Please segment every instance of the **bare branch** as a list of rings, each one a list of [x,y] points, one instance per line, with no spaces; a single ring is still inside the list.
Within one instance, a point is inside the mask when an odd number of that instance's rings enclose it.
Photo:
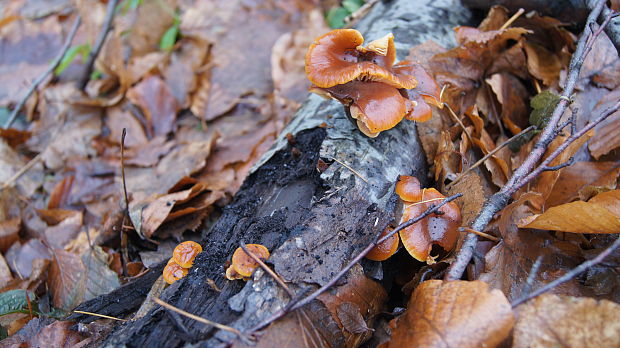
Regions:
[[[606,249],[593,259],[584,262],[561,277],[553,281],[523,297],[516,300],[511,304],[513,308],[552,289],[559,285],[564,283],[574,278],[589,268],[593,267],[601,262],[614,251],[620,247],[620,238],[618,238]]]
[[[570,62],[565,86],[561,97],[551,116],[547,125],[543,130],[537,143],[520,167],[516,169],[509,181],[496,193],[486,201],[481,211],[472,224],[471,228],[478,231],[483,231],[495,214],[505,207],[510,201],[513,194],[528,181],[532,179],[531,175],[550,144],[557,135],[556,130],[559,122],[570,101],[570,97],[574,91],[582,65],[588,50],[596,38],[590,30],[590,24],[595,22],[605,4],[605,0],[599,0],[596,6],[589,15],[582,34]],[[456,256],[456,260],[451,264],[445,280],[456,280],[461,278],[473,255],[477,240],[477,234],[468,234]]]
[[[92,49],[89,53],[88,57],[83,74],[78,83],[78,88],[83,91],[90,79],[91,74],[93,70],[94,63],[102,47],[111,28],[112,21],[115,13],[118,0],[110,0],[107,7],[106,11],[106,15],[104,19],[103,25],[96,42]]]
[[[78,15],[74,22],[70,31],[59,53],[45,71],[40,75],[36,79],[15,107],[3,128],[8,129],[12,124],[30,96],[47,77],[50,74],[55,70],[62,60],[68,50],[69,49],[81,22],[81,17]]]

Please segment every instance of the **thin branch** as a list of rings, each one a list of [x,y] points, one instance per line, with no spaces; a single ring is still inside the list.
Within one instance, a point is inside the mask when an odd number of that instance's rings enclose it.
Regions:
[[[91,312],[76,310],[72,311],[75,313],[82,314],[99,317],[102,318],[114,320],[118,321],[127,322],[127,320],[125,319],[121,319],[116,317],[100,314]]]
[[[110,0],[107,7],[105,16],[102,28],[97,38],[97,40],[93,48],[89,53],[88,57],[83,74],[78,83],[78,88],[83,91],[90,79],[95,61],[100,52],[102,47],[111,28],[111,26],[116,10],[118,0]]]
[[[181,309],[167,303],[157,297],[153,297],[153,301],[163,307],[169,310],[173,311],[177,313],[204,324],[212,326],[218,329],[233,333],[234,334],[243,339],[247,339],[249,338],[237,329],[226,325],[222,324],[206,319],[185,311]]]
[[[586,270],[600,263],[613,252],[620,247],[620,236],[606,249],[593,259],[584,262],[562,276],[540,288],[521,298],[516,300],[511,304],[513,308],[556,287],[574,278]]]
[[[620,18],[616,17],[612,10],[611,10],[605,5],[598,18],[598,22],[602,24],[609,17],[613,18],[611,25],[606,25],[604,30],[616,49],[620,56]],[[598,4],[596,0],[587,0],[586,3],[589,9],[593,10]]]
[[[543,255],[539,255],[536,259],[531,269],[527,279],[526,278],[526,283],[522,291],[523,294],[529,294],[540,267],[542,263]]]
[[[333,160],[340,164],[349,170],[357,176],[362,180],[368,184],[369,183],[367,179],[362,176],[361,174],[345,163],[339,160],[335,157],[333,157]]]
[[[381,238],[377,237],[381,234],[378,234],[371,243],[356,256],[339,272],[335,275],[325,284],[321,287],[302,299],[293,300],[284,308],[269,317],[249,330],[252,333],[265,327],[289,313],[311,302],[327,290],[336,284],[341,277],[342,277],[369,252],[375,247],[391,237],[395,234],[428,216],[438,212],[441,207],[450,202],[462,196],[460,193],[448,197],[438,204],[431,206],[425,211],[416,217],[404,222]]]
[[[474,230],[468,227],[462,227],[458,229],[463,232],[472,233],[490,240],[495,242],[499,242],[500,240],[500,238],[499,238],[483,232]]]
[[[532,179],[530,175],[544,154],[556,135],[555,131],[562,116],[568,105],[573,92],[590,43],[597,38],[591,34],[589,24],[595,22],[605,4],[605,0],[600,0],[596,6],[589,15],[583,32],[578,41],[576,49],[570,61],[566,83],[561,97],[539,139],[528,156],[501,190],[489,198],[472,224],[471,228],[478,231],[484,230],[495,214],[505,207],[510,201],[514,193],[528,181]],[[468,234],[456,255],[456,259],[450,266],[445,278],[447,280],[456,280],[461,278],[474,253],[478,235]]]
[[[463,172],[459,174],[459,176],[453,181],[447,185],[446,184],[446,189],[448,189],[460,181],[471,171],[479,166],[492,156],[498,152],[503,148],[508,145],[513,141],[535,129],[535,126],[530,126],[519,133],[508,139],[498,146],[491,151]]]
[[[120,230],[121,252],[121,260],[123,275],[126,276],[128,275],[127,268],[127,264],[129,260],[128,255],[128,237],[125,231],[125,223],[126,219],[129,215],[129,211],[128,196],[127,192],[125,176],[124,157],[124,145],[126,134],[126,128],[123,128],[122,131],[120,147],[121,151],[121,174],[123,187],[125,208],[122,221]]]
[[[510,18],[501,26],[499,30],[502,30],[507,28],[526,11],[522,8],[518,8],[520,9]]]
[[[23,175],[30,169],[38,162],[41,160],[41,156],[42,152],[41,152],[34,157],[14,174],[14,175],[5,182],[4,182],[0,188],[0,192],[1,191],[11,186]]]
[[[564,168],[572,165],[575,161],[574,157],[571,156],[568,161],[565,162],[558,165],[552,166],[546,166],[542,168],[542,171],[557,171]]]
[[[4,127],[6,130],[10,127],[17,117],[19,113],[31,95],[46,78],[50,74],[55,70],[62,60],[68,50],[69,49],[79,27],[81,22],[81,18],[79,14],[74,22],[68,35],[59,53],[45,71],[40,75],[37,78],[32,84],[25,94],[20,100],[12,112]]]
[[[257,256],[248,249],[245,243],[241,240],[240,246],[245,253],[251,257],[254,261],[258,263],[261,268],[266,272],[286,291],[288,295],[292,298],[294,297],[294,293],[292,291],[282,279]]]

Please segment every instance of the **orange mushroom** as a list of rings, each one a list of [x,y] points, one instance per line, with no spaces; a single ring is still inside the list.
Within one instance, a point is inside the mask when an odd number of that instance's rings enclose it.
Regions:
[[[402,242],[409,254],[418,260],[429,263],[434,263],[434,258],[430,254],[433,245],[437,244],[447,251],[453,250],[458,236],[458,228],[461,223],[461,216],[459,207],[453,202],[449,202],[440,208],[441,215],[434,214],[423,219],[400,231],[400,237]],[[405,203],[400,223],[405,222],[420,215],[432,205],[440,202],[445,196],[433,188],[420,189],[419,182],[415,177],[400,176],[396,191]]]
[[[366,47],[361,46],[364,40],[360,32],[353,29],[336,29],[316,39],[310,46],[305,58],[305,71],[310,81],[315,85],[321,88],[327,88],[346,83],[356,79],[366,81],[382,82],[397,88],[414,88],[417,82],[413,76],[404,74],[399,74],[392,70],[396,55],[392,34],[388,34],[383,38],[373,41]]]
[[[177,264],[184,268],[190,268],[193,264],[195,258],[198,254],[202,252],[202,247],[198,243],[191,241],[187,241],[181,243],[176,246],[173,252],[173,258]]]
[[[402,96],[398,89],[382,83],[376,82],[351,81],[347,83],[324,89],[316,88],[318,87],[310,88],[313,92],[331,97],[350,107],[350,113],[352,118],[356,119],[359,129],[365,134],[370,137],[376,137],[380,132],[395,127],[413,108],[413,104],[407,99]]]
[[[397,251],[399,244],[399,239],[398,234],[394,234],[383,242],[374,247],[371,251],[367,253],[365,257],[371,260],[376,261],[383,261],[387,259],[393,255]],[[381,234],[379,238],[382,238],[394,229],[387,227]]]
[[[232,263],[226,271],[226,276],[228,280],[241,279],[245,279],[249,277],[259,265],[250,255],[246,254],[244,250],[239,247],[234,251],[232,258]],[[260,259],[265,260],[269,258],[270,254],[268,250],[265,246],[258,244],[249,244],[245,246],[249,251]]]
[[[181,267],[181,266],[175,262],[174,258],[171,258],[168,262],[163,271],[163,277],[165,281],[169,284],[171,284],[180,279],[186,276],[189,269]]]

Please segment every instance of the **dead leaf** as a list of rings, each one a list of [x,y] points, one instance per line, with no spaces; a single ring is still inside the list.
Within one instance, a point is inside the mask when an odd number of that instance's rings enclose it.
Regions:
[[[527,57],[527,64],[529,71],[533,76],[542,81],[545,86],[552,86],[559,79],[560,71],[563,67],[559,58],[552,52],[545,48],[545,46],[535,43],[525,42],[524,47]]]
[[[131,27],[129,34],[128,42],[135,56],[141,56],[150,52],[158,50],[159,43],[162,36],[173,24],[177,0],[166,0],[164,1],[147,1],[142,3],[138,6],[135,21]]]
[[[498,345],[508,337],[515,321],[511,307],[506,298],[499,290],[490,290],[486,283],[479,281],[459,281],[445,282],[438,280],[429,280],[418,286],[409,300],[406,313],[398,319],[391,338],[386,347],[494,347]]]
[[[2,289],[6,287],[13,279],[13,277],[10,270],[8,265],[4,257],[1,253],[0,256],[0,289]]]
[[[514,332],[513,347],[517,348],[526,347],[530,348],[545,347],[580,347],[584,348],[613,347],[620,347],[620,305],[606,300],[597,300],[590,298],[581,298],[544,294],[518,307],[518,318]]]
[[[14,218],[12,219],[8,219],[0,222],[0,252],[4,254],[11,246],[15,242],[19,240],[18,234],[21,228],[21,218]]]
[[[32,239],[22,245],[18,242],[14,243],[12,247],[5,253],[6,260],[9,266],[14,273],[23,279],[30,277],[33,271],[33,266],[34,260],[38,258],[51,259],[52,255],[46,246],[37,239]]]
[[[435,180],[444,184],[449,181],[454,181],[458,173],[461,173],[461,156],[456,150],[449,133],[450,132],[442,131],[437,150],[436,156],[434,157],[435,173]]]
[[[620,111],[616,111],[605,120],[594,128],[595,134],[590,140],[588,144],[588,148],[593,157],[597,159],[620,146]],[[617,102],[620,97],[620,88],[616,88],[615,90],[607,94],[598,102],[596,107],[591,111],[591,120],[597,117],[605,110]]]
[[[469,226],[481,210],[486,198],[490,193],[488,189],[483,186],[482,181],[479,175],[475,173],[469,173],[457,183],[450,187],[447,193],[448,196],[458,193],[463,193],[462,197],[455,200],[461,211],[462,221],[462,226]]]
[[[4,139],[0,139],[0,182],[5,183],[9,181],[19,170],[26,165],[27,160],[22,158],[17,152],[8,145]],[[30,170],[25,173],[17,180],[15,184],[18,189],[23,196],[30,197],[39,187],[43,179],[43,169],[39,162]]]
[[[570,166],[562,169],[552,191],[546,201],[546,205],[551,207],[572,201],[580,197],[582,192],[590,187],[608,190],[616,188],[617,179],[620,174],[620,164],[613,162],[576,162]]]
[[[355,304],[350,302],[344,302],[337,306],[336,313],[339,319],[345,330],[353,334],[361,334],[372,330],[367,325],[360,311],[360,307]]]
[[[175,125],[176,115],[180,108],[179,104],[172,94],[169,88],[162,79],[155,75],[151,75],[143,80],[135,86],[129,89],[127,93],[127,98],[133,103],[141,107],[147,120],[147,126],[151,134],[165,136],[169,133],[174,130]]]
[[[613,190],[615,191],[604,192],[594,197],[587,202],[579,201],[569,203],[549,208],[542,214],[534,215],[523,220],[519,223],[519,227],[578,233],[620,233],[620,212],[617,207],[620,206],[620,190]]]
[[[49,292],[51,292],[54,306],[62,309],[69,310],[73,308],[82,301],[85,289],[85,269],[79,256],[73,253],[58,249],[53,251],[53,261],[50,268],[48,279]]]

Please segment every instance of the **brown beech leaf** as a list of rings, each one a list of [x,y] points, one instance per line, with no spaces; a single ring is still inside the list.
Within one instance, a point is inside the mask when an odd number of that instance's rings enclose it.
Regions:
[[[338,288],[334,294],[325,293],[318,298],[327,308],[331,315],[338,325],[345,338],[345,347],[357,347],[371,336],[372,332],[366,328],[371,327],[377,314],[381,312],[384,308],[387,300],[387,294],[382,286],[378,283],[364,275],[362,267],[355,266],[350,272],[346,284]]]
[[[20,156],[15,150],[10,147],[4,139],[0,139],[0,182],[5,183],[27,164],[27,159],[21,158]],[[22,175],[15,185],[22,194],[27,197],[31,197],[39,187],[43,179],[42,165],[38,164]]]
[[[578,233],[620,233],[620,193],[620,189],[601,193],[589,200],[588,202],[580,201],[573,202],[549,208],[542,214],[534,215],[523,220],[519,223],[519,227]]]
[[[3,221],[0,221],[0,252],[5,253],[11,247],[14,242],[18,241],[19,237],[18,234],[21,227],[21,218],[14,218],[12,219],[7,219]]]
[[[418,286],[409,300],[406,313],[398,319],[390,341],[386,347],[495,347],[507,338],[511,331],[515,320],[510,304],[500,290],[490,290],[488,284],[481,281],[458,281],[446,282],[439,280],[429,280]]]
[[[437,150],[436,156],[434,157],[435,173],[435,180],[441,183],[445,183],[446,180],[453,181],[456,177],[457,173],[461,172],[461,156],[456,150],[454,144],[451,139],[450,133],[446,131],[442,131]]]
[[[485,254],[484,271],[478,279],[486,282],[493,288],[501,290],[510,301],[525,295],[523,291],[532,266],[537,259],[541,257],[541,263],[539,271],[532,284],[533,289],[539,287],[563,275],[582,261],[579,248],[565,242],[558,241],[549,236],[526,229],[517,229],[516,222],[520,219],[531,214],[531,210],[526,203],[539,198],[540,193],[528,192],[502,210],[498,223],[502,240]],[[572,280],[553,289],[553,292],[569,294],[578,296],[584,293],[578,281]]]
[[[65,347],[67,348],[75,346],[85,338],[77,331],[72,330],[71,327],[76,323],[69,321],[57,321],[39,329],[35,335],[28,337],[27,343],[29,347]]]
[[[39,258],[44,259],[51,259],[52,257],[47,247],[37,239],[32,239],[22,245],[18,242],[15,242],[5,254],[6,259],[9,266],[14,273],[20,276],[20,278],[29,278],[34,269],[33,268],[34,261]]]
[[[142,211],[142,232],[146,237],[151,238],[153,234],[157,229],[168,217],[170,213],[177,204],[181,204],[200,194],[205,190],[204,186],[200,184],[196,184],[190,188],[190,189],[161,196],[146,206]]]
[[[49,291],[51,292],[54,306],[60,308],[67,310],[71,309],[81,302],[83,298],[85,290],[85,279],[84,274],[85,270],[79,255],[62,250],[54,250],[54,257],[49,272],[48,281]]]
[[[150,134],[165,136],[174,129],[177,113],[180,109],[180,105],[172,94],[169,88],[161,78],[155,75],[152,75],[147,77],[135,86],[129,89],[127,93],[127,98],[133,103],[141,107],[147,120],[147,126],[151,132]]]
[[[599,300],[588,298],[582,298],[544,294],[517,307],[518,311],[518,317],[513,336],[513,348],[571,347],[590,348],[611,347],[620,347],[620,305],[606,300]]]
[[[616,162],[576,162],[570,166],[562,169],[558,178],[546,202],[547,206],[554,206],[569,202],[577,198],[583,197],[581,193],[591,188],[607,190],[615,188],[618,176],[620,175],[620,164]]]
[[[562,68],[562,64],[559,57],[557,56],[542,45],[535,43],[531,43],[525,42],[524,47],[527,57],[527,65],[530,72],[533,76],[540,80],[542,80],[544,85],[549,86],[553,85],[558,79],[560,75],[560,71]]]
[[[1,253],[0,256],[0,289],[2,289],[6,287],[13,279],[13,277],[10,270],[8,265],[4,257]]]
[[[463,193],[463,196],[454,201],[460,207],[462,218],[462,226],[469,226],[478,214],[482,208],[486,198],[491,192],[489,188],[484,186],[483,185],[481,177],[475,172],[469,172],[465,177],[455,184],[451,186],[447,193],[448,196],[459,193]]]

